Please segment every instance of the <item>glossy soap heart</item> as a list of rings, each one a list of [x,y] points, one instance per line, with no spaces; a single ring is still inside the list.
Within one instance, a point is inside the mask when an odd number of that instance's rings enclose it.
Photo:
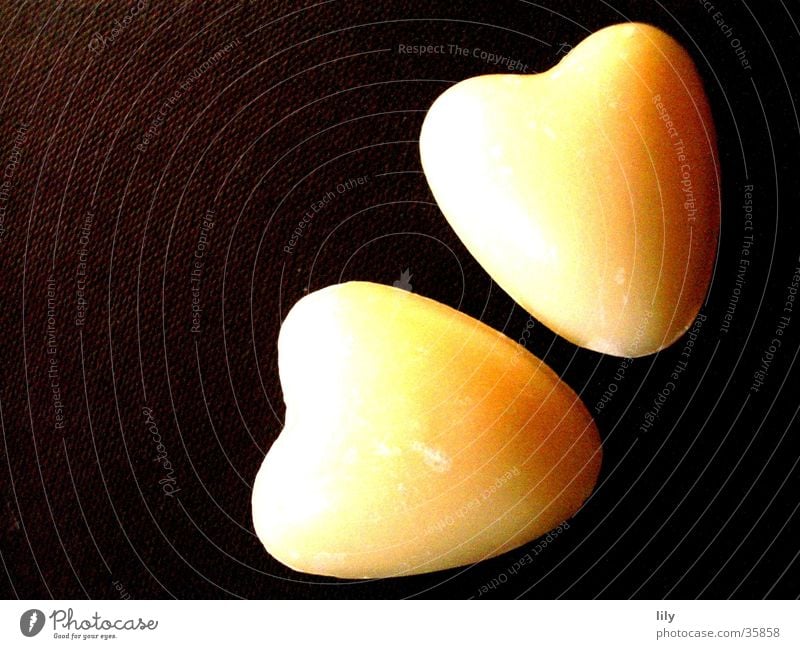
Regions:
[[[469,250],[506,292],[548,327],[579,346],[618,356],[640,356],[658,351],[680,337],[692,323],[706,296],[715,262],[720,216],[718,161],[714,125],[701,80],[689,55],[674,39],[652,26],[630,23],[604,28],[579,43],[556,67],[535,75],[496,74],[470,78],[451,87],[436,100],[424,120],[420,140],[421,160],[427,180],[444,215]]]
[[[581,400],[549,367],[518,344],[484,324],[445,305],[396,288],[363,282],[353,282],[324,288],[301,299],[288,314],[279,336],[279,368],[286,406],[285,427],[265,457],[254,486],[252,504],[255,530],[269,553],[297,571],[348,578],[384,577],[420,573],[469,564],[508,551],[548,532],[575,513],[593,489],[600,468],[601,450],[597,428]]]

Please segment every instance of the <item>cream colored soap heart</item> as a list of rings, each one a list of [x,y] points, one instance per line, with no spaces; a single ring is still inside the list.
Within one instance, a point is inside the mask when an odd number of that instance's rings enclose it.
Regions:
[[[279,336],[279,368],[286,406],[285,428],[267,454],[254,485],[252,505],[255,530],[268,551],[280,561],[302,572],[349,578],[384,577],[426,572],[468,564],[508,551],[542,535],[573,515],[591,492],[600,468],[601,450],[597,427],[579,398],[543,362],[495,330],[447,306],[396,288],[359,281],[329,287],[302,298],[287,316]]]
[[[469,250],[506,292],[548,327],[574,343],[607,354],[638,357],[670,345],[690,327],[707,293],[716,254],[719,225],[719,178],[714,126],[702,83],[688,54],[675,40],[653,26],[631,23],[605,28],[583,40],[553,69],[536,75],[488,75],[467,79],[446,90],[433,104],[423,124],[420,140],[422,167],[441,210]]]

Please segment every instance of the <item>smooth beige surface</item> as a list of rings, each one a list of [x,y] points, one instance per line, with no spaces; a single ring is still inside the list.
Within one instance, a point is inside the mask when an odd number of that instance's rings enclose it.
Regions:
[[[601,463],[601,446],[596,426],[578,396],[541,361],[497,331],[449,307],[400,289],[360,281],[327,287],[300,300],[286,317],[279,337],[279,367],[286,405],[286,426],[264,460],[253,489],[253,517],[257,534],[273,557],[299,571],[350,578],[379,577],[427,572],[471,563],[512,549],[541,535],[573,515],[594,487]]]
[[[422,128],[420,145],[423,168],[440,208],[465,245],[505,291],[548,327],[578,345],[617,356],[642,356],[671,344],[690,326],[705,298],[713,269],[719,229],[719,194],[715,133],[706,97],[691,59],[675,40],[653,27],[631,23],[605,28],[583,40],[553,69],[536,75],[488,75],[466,79],[444,92],[431,107]]]

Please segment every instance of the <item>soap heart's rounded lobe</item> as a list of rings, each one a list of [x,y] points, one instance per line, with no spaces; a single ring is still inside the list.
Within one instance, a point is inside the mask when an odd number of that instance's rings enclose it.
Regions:
[[[428,572],[472,563],[505,552],[542,535],[573,515],[592,491],[602,461],[597,427],[579,398],[543,362],[495,330],[447,306],[400,289],[368,283],[354,282],[326,288],[301,299],[286,317],[279,339],[279,366],[286,404],[286,426],[268,453],[259,472],[253,490],[253,517],[257,534],[272,555],[297,571],[348,578],[384,577]]]
[[[538,75],[489,75],[470,78],[451,87],[436,100],[424,120],[420,139],[421,163],[441,211],[472,254],[514,299],[554,331],[578,345],[609,354],[634,357],[652,353],[674,342],[691,325],[705,298],[712,275],[719,232],[719,177],[715,130],[702,82],[689,56],[677,42],[658,29],[643,24],[623,24],[601,30],[581,42],[554,68]]]

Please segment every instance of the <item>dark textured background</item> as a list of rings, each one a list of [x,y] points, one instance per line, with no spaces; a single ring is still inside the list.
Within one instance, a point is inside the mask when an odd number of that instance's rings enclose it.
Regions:
[[[487,583],[507,575],[491,597],[798,597],[798,312],[758,394],[750,390],[798,260],[798,4],[715,1],[734,33],[726,35],[699,2],[506,1],[496,2],[152,3],[111,43],[94,54],[88,47],[95,31],[106,35],[133,5],[4,1],[0,7],[0,172],[15,159],[0,239],[0,495],[0,594],[9,597],[328,597],[472,597]],[[679,358],[679,346],[634,363],[597,419],[605,441],[605,462],[598,491],[565,531],[514,576],[507,571],[531,546],[467,569],[403,579],[350,583],[295,574],[266,555],[251,529],[250,487],[264,453],[279,432],[284,411],[276,369],[276,338],[283,315],[305,292],[353,277],[392,284],[408,267],[413,290],[464,310],[517,338],[527,318],[470,257],[438,212],[421,173],[416,141],[425,110],[448,85],[471,75],[503,71],[474,57],[398,54],[399,44],[457,44],[519,59],[538,72],[556,63],[561,43],[574,45],[593,30],[626,19],[646,20],[669,31],[690,50],[707,85],[719,133],[724,195],[720,254],[702,332],[687,371],[649,432],[639,433],[639,423]],[[617,372],[619,360],[576,349],[537,324],[531,348],[567,379],[592,409]],[[755,242],[730,332],[720,328],[736,279],[743,234],[742,193],[745,182],[753,183]],[[191,334],[190,266],[205,211],[216,210],[201,281],[202,333]],[[160,108],[192,70],[236,38],[233,47],[180,97],[145,152],[134,149]],[[283,249],[304,211],[347,178],[369,176],[365,185],[335,196],[288,255]],[[87,213],[95,214],[88,242],[87,311],[84,325],[74,323],[81,228]],[[165,475],[142,409],[151,408],[180,492],[167,498],[158,482]],[[56,429],[48,370],[50,358],[56,358],[66,426]],[[47,355],[47,278],[55,279],[55,354]],[[736,37],[747,50],[752,70],[743,69],[729,44]],[[13,150],[20,123],[29,123],[24,144]]]

